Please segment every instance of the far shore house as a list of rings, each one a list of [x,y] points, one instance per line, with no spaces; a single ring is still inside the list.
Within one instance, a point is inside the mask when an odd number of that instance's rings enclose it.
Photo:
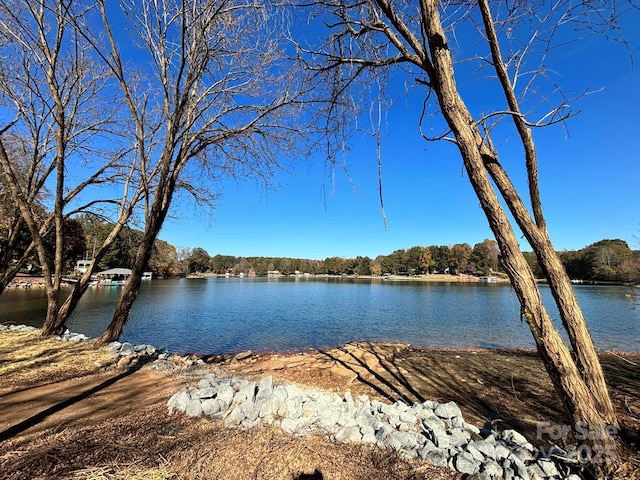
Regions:
[[[125,268],[115,268],[103,271],[96,274],[98,286],[110,286],[123,285],[131,274],[131,269]],[[144,272],[142,276],[142,280],[152,280],[152,272]]]
[[[83,259],[81,260],[77,260],[76,264],[75,269],[76,270],[83,274],[87,271],[90,266],[92,262],[92,260]]]

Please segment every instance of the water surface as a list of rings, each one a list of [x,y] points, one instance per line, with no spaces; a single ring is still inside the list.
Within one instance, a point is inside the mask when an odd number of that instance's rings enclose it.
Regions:
[[[530,331],[520,319],[520,308],[512,288],[506,284],[397,282],[328,278],[320,279],[211,278],[199,279],[156,280],[144,282],[121,340],[137,343],[148,343],[180,352],[227,353],[250,349],[255,352],[276,351],[302,351],[312,348],[321,349],[339,346],[352,341],[387,341],[408,343],[421,347],[484,348],[535,348]],[[630,292],[623,287],[577,285],[576,291],[596,344],[599,349],[636,351],[640,348],[640,310],[634,308],[626,296]],[[108,324],[120,291],[116,286],[89,289],[68,324],[69,329],[92,336],[99,336]],[[0,322],[23,323],[38,326],[42,324],[45,312],[44,290],[8,290],[0,296]],[[547,305],[552,305],[549,289],[541,286]]]

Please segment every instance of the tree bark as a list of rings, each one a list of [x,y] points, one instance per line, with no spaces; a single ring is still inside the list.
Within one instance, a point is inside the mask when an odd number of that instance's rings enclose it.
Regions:
[[[458,92],[455,82],[451,57],[435,0],[421,0],[422,15],[433,66],[431,86],[437,95],[442,112],[455,137],[467,173],[500,248],[504,268],[511,281],[522,307],[522,313],[532,332],[540,355],[555,387],[574,425],[584,422],[593,433],[584,441],[593,448],[591,453],[610,452],[615,446],[615,441],[610,434],[609,427],[616,424],[613,409],[601,411],[602,406],[608,403],[602,399],[608,398],[606,386],[591,375],[585,377],[579,368],[584,366],[579,362],[574,362],[571,353],[558,333],[544,307],[533,275],[522,253],[510,222],[501,206],[487,174],[484,140]],[[554,280],[552,288],[560,309],[564,310],[575,335],[575,348],[583,349],[593,345],[581,315],[574,314],[579,310],[572,289],[563,288],[565,284],[555,262],[556,255],[546,234],[536,236],[540,241],[532,245]],[[591,354],[583,357],[590,363]],[[583,331],[587,333],[588,339],[584,339]]]
[[[144,234],[137,252],[131,274],[125,283],[114,312],[112,320],[98,341],[106,343],[118,340],[122,333],[129,316],[131,308],[138,295],[143,273],[148,264],[152,254],[153,245],[161,229],[169,209],[176,184],[176,180],[180,173],[180,168],[176,167],[169,176],[169,168],[163,170],[160,180],[161,186],[157,192],[147,219]],[[175,161],[180,164],[179,160]]]

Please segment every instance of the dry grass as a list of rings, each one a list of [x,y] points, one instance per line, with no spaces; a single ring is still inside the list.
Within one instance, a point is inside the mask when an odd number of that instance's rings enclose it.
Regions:
[[[183,479],[366,480],[460,479],[460,474],[414,461],[407,461],[390,452],[366,446],[337,444],[324,437],[294,437],[274,428],[231,430],[209,420],[167,415],[166,400],[185,382],[192,384],[203,375],[192,369],[170,378],[150,369],[97,373],[113,362],[113,356],[89,343],[79,344],[41,338],[38,333],[0,332],[0,401],[45,392],[73,396],[79,389],[97,385],[100,390],[75,401],[40,423],[0,441],[0,478],[8,480],[55,479],[88,480],[139,479]],[[504,428],[513,427],[535,437],[535,422],[541,420],[561,423],[565,421],[553,389],[536,355],[531,352],[511,352],[415,350],[405,345],[358,344],[315,354],[255,356],[226,365],[245,373],[259,376],[268,374],[330,390],[363,393],[379,399],[417,401],[428,398],[459,403],[466,419],[477,422],[499,419]],[[637,373],[640,356],[602,355],[602,361],[616,406],[628,433],[636,440],[640,427],[640,377]],[[640,479],[640,461],[635,447],[630,447],[616,479]],[[21,420],[16,414],[21,408],[32,416],[31,409],[48,405],[35,398],[33,407],[13,402],[13,408],[0,409],[0,424],[12,425]]]
[[[178,389],[175,384],[156,382],[155,387],[146,386],[143,392],[150,401],[143,403],[136,388],[141,379],[155,379],[161,374],[144,368],[130,375],[125,372],[97,373],[97,363],[110,362],[110,357],[94,350],[94,344],[75,344],[43,339],[34,333],[0,332],[0,363],[3,381],[1,399],[44,390],[57,392],[64,385],[66,389],[74,374],[88,378],[77,383],[103,384],[105,378],[118,378],[115,383],[62,409],[35,426],[19,432],[0,442],[0,478],[7,480],[60,479],[83,480],[142,479],[267,479],[271,480],[336,479],[406,480],[435,479],[449,480],[461,478],[454,472],[414,461],[407,461],[390,452],[364,446],[336,444],[325,437],[292,437],[275,428],[232,430],[203,418],[195,419],[179,414],[168,416],[166,401]],[[95,398],[99,395],[112,399],[113,413],[103,419],[105,407]],[[23,418],[12,419],[10,409],[0,413],[0,424],[14,425]],[[76,415],[88,405],[101,409],[97,418]]]
[[[105,350],[97,348],[93,340],[87,343],[65,342],[59,340],[43,338],[38,332],[27,332],[5,331],[0,333],[0,377],[4,379],[0,388],[0,393],[12,383],[20,383],[26,385],[37,383],[47,383],[56,379],[78,377],[94,373],[102,367],[109,364],[113,361],[113,355]]]

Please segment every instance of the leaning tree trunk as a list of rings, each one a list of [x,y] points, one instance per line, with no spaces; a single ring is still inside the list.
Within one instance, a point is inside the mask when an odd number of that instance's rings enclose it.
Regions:
[[[559,334],[544,307],[532,272],[523,256],[513,229],[488,178],[483,138],[457,90],[450,53],[437,8],[438,2],[434,0],[421,0],[422,12],[433,68],[429,73],[432,87],[437,95],[442,112],[455,137],[469,178],[501,251],[503,266],[511,281],[522,307],[522,313],[532,332],[538,351],[573,424],[586,424],[592,433],[584,440],[592,449],[592,453],[615,451],[616,443],[609,433],[610,423],[615,424],[615,413],[610,403],[601,401],[609,396],[603,378],[601,382],[592,375],[584,376],[580,370],[581,362],[574,362],[571,353]],[[563,281],[557,278],[553,258],[555,254],[550,243],[541,242],[536,246],[538,255],[546,260],[543,264],[554,276],[554,284],[562,288]],[[583,358],[591,358],[595,356],[594,344],[581,336],[576,336],[574,348],[592,350]],[[576,331],[587,331],[581,314],[571,317],[571,327]],[[565,305],[567,290],[561,288],[559,308],[570,311],[574,306],[571,301]],[[598,469],[602,465],[592,465]]]
[[[598,407],[606,421],[614,427],[618,425],[596,350],[581,309],[578,303],[570,280],[558,256],[544,227],[540,227],[534,223],[511,182],[495,158],[495,154],[483,145],[483,156],[485,167],[491,176],[520,228],[529,242],[544,273],[572,347],[576,364],[583,377],[587,379],[587,387],[598,403]]]
[[[97,267],[97,266],[120,233],[125,224],[125,220],[131,215],[132,205],[128,211],[122,214],[103,243],[95,254],[89,268],[75,284],[71,292],[67,297],[57,313],[56,328],[59,332],[64,329],[66,321],[76,308],[80,300],[88,288],[91,278]]]
[[[488,0],[479,0],[478,5],[481,13],[495,72],[512,115],[512,119],[522,143],[525,155],[531,203],[535,221],[531,216],[515,188],[497,160],[497,153],[485,143],[481,146],[486,168],[517,223],[529,242],[544,272],[574,353],[577,366],[583,377],[591,379],[587,386],[598,403],[601,412],[606,416],[613,413],[613,407],[608,393],[604,376],[593,342],[569,278],[548,236],[540,198],[537,163],[537,154],[531,131],[522,114],[515,90],[503,59],[495,26]],[[615,415],[605,419],[613,425],[617,425]]]
[[[98,340],[106,343],[118,340],[122,333],[129,316],[130,310],[138,295],[144,271],[151,257],[154,243],[161,229],[171,203],[177,177],[181,170],[177,168],[170,174],[165,170],[163,178],[167,179],[156,193],[149,216],[148,216],[144,234],[138,249],[130,277],[126,281],[120,296],[111,322]]]

